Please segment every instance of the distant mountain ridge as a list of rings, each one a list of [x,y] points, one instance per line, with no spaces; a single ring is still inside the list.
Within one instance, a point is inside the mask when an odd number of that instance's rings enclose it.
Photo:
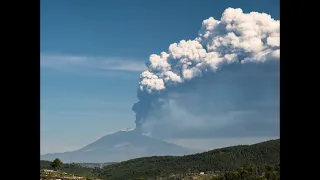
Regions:
[[[107,135],[88,145],[84,147],[74,151],[61,153],[45,154],[41,156],[41,160],[52,160],[56,158],[60,159],[64,162],[69,162],[72,158],[72,162],[93,163],[118,162],[135,158],[151,156],[164,156],[168,155],[177,156],[195,153],[195,151],[175,144],[166,142],[158,139],[153,138],[143,134],[139,131],[134,129],[126,129]]]

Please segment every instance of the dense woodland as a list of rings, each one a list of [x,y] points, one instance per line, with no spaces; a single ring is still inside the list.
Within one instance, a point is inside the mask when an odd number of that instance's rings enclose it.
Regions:
[[[219,174],[218,176],[212,177],[216,180],[249,179],[277,179],[280,172],[280,139],[277,139],[251,145],[243,145],[228,147],[191,155],[177,157],[171,156],[138,158],[111,165],[106,166],[102,169],[98,168],[93,169],[87,168],[74,164],[66,164],[61,167],[61,170],[70,173],[85,176],[97,177],[101,179],[115,180],[132,179],[153,179],[162,177],[166,179],[169,177],[181,179],[183,177],[188,177],[192,174],[198,174],[201,172],[212,174]],[[50,169],[50,162],[46,161],[41,161],[41,169],[45,168]],[[271,171],[269,167],[269,164],[272,164]],[[264,171],[267,175],[265,177]],[[267,172],[265,167],[267,167]]]
[[[216,176],[211,177],[210,180],[280,180],[280,162],[279,164],[275,164],[262,166],[249,166],[241,168],[240,169],[228,172],[222,173]]]

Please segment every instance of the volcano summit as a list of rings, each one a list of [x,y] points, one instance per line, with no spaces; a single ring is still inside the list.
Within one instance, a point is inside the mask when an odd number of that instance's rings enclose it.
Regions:
[[[148,136],[143,134],[139,131],[135,129],[125,129],[111,134],[109,134],[86,146],[80,149],[73,151],[61,153],[46,154],[41,156],[41,160],[52,160],[56,158],[60,158],[64,162],[69,162],[71,158],[72,162],[102,163],[109,162],[118,162],[134,158],[150,156],[180,155],[191,154],[195,152],[187,148],[170,143],[157,139]]]

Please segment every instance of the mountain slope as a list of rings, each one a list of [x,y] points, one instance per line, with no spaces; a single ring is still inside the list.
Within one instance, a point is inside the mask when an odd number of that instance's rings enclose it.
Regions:
[[[41,160],[52,160],[56,158],[60,159],[64,162],[70,162],[70,158],[74,162],[102,163],[109,162],[119,162],[125,160],[141,157],[151,156],[180,155],[190,154],[194,152],[184,147],[169,143],[156,139],[150,137],[142,134],[136,130],[124,130],[111,134],[107,135],[92,143],[78,150],[69,152],[62,153],[46,154],[41,156]]]
[[[212,150],[207,152],[184,156],[176,157],[169,156],[163,157],[150,157],[134,159],[107,166],[100,170],[95,170],[94,175],[100,178],[107,178],[108,180],[135,179],[140,178],[138,177],[150,178],[158,176],[167,176],[171,174],[174,174],[190,172],[220,171],[225,171],[234,170],[246,165],[252,165],[261,166],[265,164],[276,164],[280,163],[280,138],[251,145],[243,145],[235,146]]]

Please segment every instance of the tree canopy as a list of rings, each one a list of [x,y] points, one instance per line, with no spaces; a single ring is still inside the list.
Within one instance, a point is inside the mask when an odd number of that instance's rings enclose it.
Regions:
[[[143,177],[143,178],[166,177],[173,174],[185,174],[189,172],[195,173],[206,172],[221,172],[232,171],[244,167],[256,166],[260,167],[266,164],[275,164],[280,163],[280,139],[277,139],[251,145],[241,145],[217,149],[207,152],[184,156],[161,156],[147,157],[134,159],[111,165],[106,166],[101,169],[95,169],[93,174],[102,179],[114,180],[121,179],[137,179]],[[268,166],[267,165],[268,171],[272,171],[274,167]],[[246,172],[245,170],[240,172],[245,176]]]
[[[52,164],[50,164],[53,169],[55,170],[59,170],[63,164],[63,162],[58,158],[57,158],[52,162],[50,163]]]

